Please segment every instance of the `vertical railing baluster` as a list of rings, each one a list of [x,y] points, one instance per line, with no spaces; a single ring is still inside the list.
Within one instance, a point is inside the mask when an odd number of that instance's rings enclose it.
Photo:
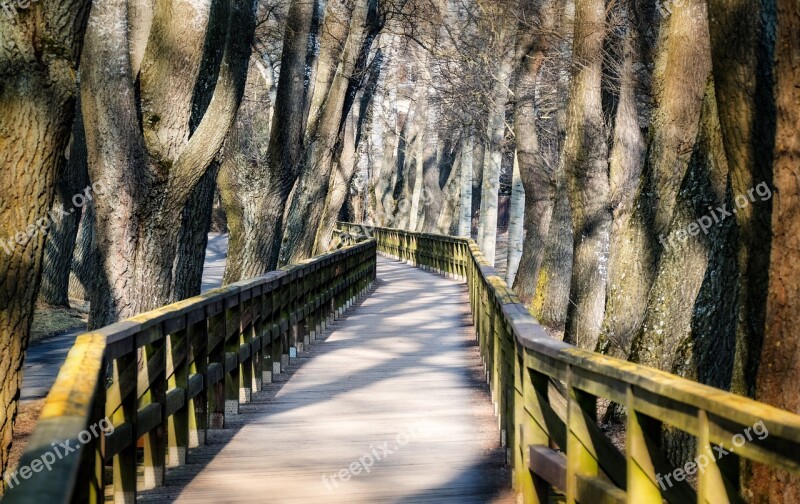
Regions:
[[[167,357],[167,371],[172,370],[172,374],[168,379],[168,389],[182,390],[183,398],[183,405],[172,415],[167,418],[168,424],[167,428],[168,442],[167,467],[173,467],[185,464],[189,441],[189,403],[187,399],[188,385],[188,331],[184,326],[184,329],[168,334],[166,343]]]
[[[225,415],[225,390],[224,385],[225,345],[226,323],[225,319],[224,300],[219,300],[207,307],[208,313],[208,324],[207,333],[208,341],[206,345],[208,357],[208,370],[215,369],[215,379],[220,374],[223,378],[208,386],[208,407],[209,429],[224,429]],[[212,377],[209,372],[205,379],[209,384]]]
[[[149,329],[153,342],[144,346],[144,360],[142,372],[150,386],[143,394],[137,390],[141,396],[139,408],[150,405],[158,405],[159,424],[144,435],[144,460],[143,489],[151,489],[163,485],[165,459],[166,455],[166,378],[165,374],[166,366],[166,349],[165,336],[160,334],[162,330],[160,326]]]
[[[241,304],[238,294],[228,296],[225,300],[225,347],[224,361],[225,417],[239,415],[239,407],[243,392],[241,370],[238,357],[242,339],[241,320],[240,314]]]
[[[635,410],[633,389],[629,386],[627,392],[626,462],[627,484],[627,500],[628,504],[649,503],[661,504],[662,496],[657,483],[657,475],[653,458],[653,453],[661,448],[655,441],[661,438],[661,423]]]
[[[568,382],[567,429],[567,469],[566,496],[568,504],[574,504],[577,500],[577,475],[594,476],[599,475],[599,468],[590,433],[589,422],[596,423],[596,412],[597,398],[585,392],[574,387]],[[571,383],[571,368],[568,374]]]
[[[106,417],[110,419],[116,427],[124,426],[127,431],[126,446],[113,456],[112,465],[112,471],[113,499],[115,504],[133,504],[136,500],[137,459],[136,434],[137,395],[136,390],[137,372],[137,352],[134,350],[114,360],[112,364],[112,385],[108,395],[112,395],[121,399],[121,403],[115,411],[106,410]]]
[[[193,398],[188,400],[188,425],[189,431],[188,448],[194,448],[206,444],[207,436],[209,410],[208,405],[208,382],[206,378],[208,361],[207,354],[208,332],[208,321],[205,316],[205,310],[203,308],[187,314],[188,364],[189,377],[197,376],[203,382],[200,392]]]

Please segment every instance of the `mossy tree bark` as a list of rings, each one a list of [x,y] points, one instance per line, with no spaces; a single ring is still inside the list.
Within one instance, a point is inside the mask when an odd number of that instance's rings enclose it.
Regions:
[[[564,20],[558,15],[566,3],[559,0],[549,0],[541,3],[533,2],[526,4],[525,15],[522,19],[516,47],[514,89],[514,129],[520,177],[525,194],[524,221],[525,236],[517,275],[512,284],[524,305],[529,306],[536,293],[539,273],[551,224],[556,195],[556,171],[559,160],[546,157],[547,143],[557,148],[557,129],[548,124],[556,121],[556,114],[547,113],[558,107],[557,84],[560,69],[557,60],[558,46],[553,34],[557,32],[557,23]],[[540,146],[541,135],[548,136]]]
[[[219,178],[219,186],[228,217],[230,237],[228,258],[224,278],[226,284],[260,275],[277,268],[286,204],[300,171],[305,128],[304,115],[306,96],[306,60],[315,4],[304,0],[292,0],[287,13],[277,87],[273,92],[274,79],[272,65],[267,62],[268,68],[255,55],[251,61],[246,92],[248,98],[227,141],[228,147]],[[267,108],[271,109],[271,116],[265,116],[263,111]]]
[[[628,357],[635,340],[643,335],[641,331],[650,292],[658,273],[659,262],[678,204],[678,194],[684,181],[700,127],[700,114],[710,71],[709,42],[705,1],[693,0],[675,6],[670,16],[662,20],[655,50],[652,92],[653,102],[644,165],[640,166],[641,150],[628,148],[613,158],[612,173],[614,184],[614,218],[605,319],[598,349],[622,357]],[[635,342],[639,349],[657,354],[663,350],[658,342]],[[630,97],[624,91],[618,112],[623,113],[629,106]],[[616,149],[625,145],[626,138],[618,134]],[[629,122],[637,123],[633,115],[629,113]],[[637,34],[639,41],[634,47],[641,43],[642,34]],[[634,359],[649,359],[641,354]],[[632,145],[637,145],[635,136]]]
[[[564,340],[584,348],[594,349],[599,335],[605,304],[609,236],[611,224],[607,131],[602,105],[603,43],[605,35],[605,2],[601,0],[575,0],[574,68],[569,99],[567,135],[563,156],[569,191],[574,232],[574,253],[569,305]]]
[[[710,0],[708,5],[713,67],[722,136],[730,172],[730,185],[733,198],[746,195],[761,183],[772,184],[772,169],[775,152],[775,125],[774,70],[775,18],[774,1]],[[734,217],[738,228],[739,297],[736,354],[731,390],[737,393],[753,396],[764,334],[770,256],[772,200],[756,202],[737,211]]]
[[[210,7],[187,2],[156,4],[151,16],[146,11],[130,17],[131,30],[117,29],[129,24],[128,4],[120,0],[109,0],[93,7],[86,37],[86,58],[81,81],[90,175],[93,181],[101,181],[107,190],[94,199],[95,218],[94,241],[98,270],[102,273],[92,292],[92,324],[103,325],[174,301],[173,273],[183,213],[190,197],[220,149],[242,97],[255,22],[253,0],[219,0],[223,8],[219,15],[209,16]],[[190,129],[194,91],[206,52],[215,50],[223,46],[216,85],[208,106],[194,132]],[[143,23],[150,26],[147,44],[139,48],[131,43]],[[135,93],[134,80],[138,79],[139,91]],[[166,49],[180,46],[180,51]]]
[[[43,0],[17,12],[14,21],[4,19],[0,24],[0,111],[3,118],[0,122],[0,164],[3,168],[0,178],[0,238],[4,243],[0,255],[0,373],[4,378],[0,393],[0,472],[7,468],[19,395],[24,357],[29,341],[31,319],[40,284],[48,213],[52,207],[58,167],[67,146],[74,115],[78,63],[90,2],[83,0]]]
[[[371,47],[381,28],[377,0],[355,0],[349,5],[345,4],[329,3],[324,25],[320,53],[318,60],[318,75],[306,130],[301,172],[289,200],[279,262],[284,265],[297,262],[313,255],[317,231],[321,221],[332,169],[343,148],[344,123],[354,103],[356,93],[364,76]]]

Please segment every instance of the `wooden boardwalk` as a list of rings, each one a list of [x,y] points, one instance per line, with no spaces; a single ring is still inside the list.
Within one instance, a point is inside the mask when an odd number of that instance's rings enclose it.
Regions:
[[[209,432],[209,445],[190,451],[187,465],[167,470],[166,486],[140,493],[141,502],[242,503],[378,503],[468,503],[513,502],[496,419],[485,383],[470,318],[466,287],[459,283],[391,260],[379,258],[377,289],[328,330],[318,342],[291,363],[288,370],[241,408],[228,429]]]

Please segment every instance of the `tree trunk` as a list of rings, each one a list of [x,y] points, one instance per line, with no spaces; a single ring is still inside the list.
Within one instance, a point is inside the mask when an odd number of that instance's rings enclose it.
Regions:
[[[756,398],[795,413],[800,413],[800,397],[798,380],[800,376],[800,356],[797,351],[799,338],[797,331],[800,314],[800,286],[797,281],[797,270],[800,263],[800,249],[797,245],[797,238],[800,234],[800,195],[797,184],[800,173],[800,70],[800,8],[796,1],[777,0],[777,16],[776,65],[775,69],[777,117],[774,169],[774,187],[778,196],[773,204],[771,254],[769,268],[769,288],[767,302],[765,337],[757,379]],[[751,479],[752,503],[787,503],[800,501],[800,481],[798,477],[757,465]]]
[[[508,99],[508,81],[511,71],[509,57],[503,56],[492,93],[493,106],[490,114],[487,135],[489,140],[484,158],[483,176],[481,191],[480,213],[477,243],[489,263],[495,265],[500,175],[503,157],[503,146],[506,128],[506,103]]]
[[[317,230],[321,221],[332,168],[342,149],[343,126],[352,106],[365,69],[371,45],[377,35],[378,24],[376,0],[356,0],[352,10],[343,5],[335,20],[330,13],[326,17],[321,51],[319,58],[319,75],[325,80],[327,67],[336,71],[329,86],[317,82],[306,132],[305,150],[302,162],[303,169],[296,183],[287,210],[280,257],[280,264],[289,264],[303,260],[313,255]],[[328,9],[334,8],[335,3],[328,3]],[[315,109],[315,103],[320,103],[320,110]]]
[[[544,255],[538,278],[535,295],[530,304],[529,310],[537,320],[555,336],[563,337],[568,309],[573,262],[573,239],[572,216],[566,179],[563,168],[559,167],[556,176],[555,203],[544,249]]]
[[[594,349],[598,338],[603,317],[606,291],[608,244],[611,222],[606,127],[602,106],[603,42],[605,34],[605,3],[601,0],[576,0],[575,7],[574,56],[575,66],[569,101],[567,137],[563,156],[571,203],[574,232],[574,259],[565,340],[583,348]]]
[[[472,205],[473,171],[474,149],[474,136],[468,135],[462,142],[462,149],[459,166],[460,166],[460,209],[458,225],[458,236],[467,237],[471,237]]]
[[[546,139],[540,147],[540,130],[546,135],[554,136],[549,123],[555,122],[556,114],[548,114],[552,119],[539,119],[537,114],[536,99],[538,93],[540,101],[539,108],[544,116],[546,110],[559,109],[557,80],[560,63],[556,55],[558,46],[551,41],[552,33],[556,28],[557,15],[563,3],[557,0],[547,0],[535,11],[531,5],[529,18],[538,18],[540,25],[534,30],[527,30],[520,27],[516,50],[514,117],[514,127],[517,149],[516,155],[524,194],[524,226],[525,236],[517,274],[512,284],[524,305],[529,306],[536,293],[539,273],[551,224],[556,193],[556,174],[554,169],[558,161],[551,165],[543,151],[548,143],[558,146],[558,137]],[[539,87],[537,81],[543,81]]]
[[[353,108],[345,126],[343,146],[342,153],[332,174],[322,221],[318,230],[315,247],[315,254],[321,254],[328,251],[337,220],[352,190],[357,171],[361,164],[363,150],[362,143],[370,131],[365,132],[365,125],[373,123],[374,112],[369,110],[373,105],[373,101],[380,76],[382,72],[382,54],[379,49],[373,58],[365,88],[360,92],[356,102],[358,106]],[[353,221],[361,219],[356,217]]]
[[[86,37],[86,59],[81,81],[90,175],[94,181],[102,180],[107,190],[94,201],[96,219],[94,233],[97,267],[101,273],[92,295],[92,324],[102,325],[162,306],[174,299],[173,274],[183,213],[190,197],[220,149],[242,97],[255,22],[252,0],[234,0],[225,14],[212,16],[207,29],[191,21],[198,15],[208,18],[208,7],[186,3],[155,5],[151,32],[138,75],[139,92],[135,92],[127,31],[107,31],[108,26],[126,25],[128,16],[126,2],[111,0],[93,7]],[[195,130],[191,130],[194,87],[203,66],[205,52],[217,52],[220,45],[224,48],[220,59],[217,83],[207,108]],[[173,53],[163,51],[163,46],[175,37],[180,37],[185,48],[178,57]],[[131,34],[141,20],[133,18]],[[131,128],[141,117],[141,128]]]
[[[460,159],[462,152],[457,143],[453,145],[452,141],[448,141],[444,149],[443,160],[445,173],[448,173],[441,192],[441,206],[436,221],[435,231],[440,234],[458,236],[462,201],[461,192],[464,182],[461,172],[462,166]],[[428,206],[429,211],[434,206]],[[469,202],[466,207],[469,208]]]
[[[304,133],[304,103],[306,64],[309,34],[314,14],[314,3],[301,0],[293,0],[288,11],[282,50],[280,71],[274,101],[271,97],[274,78],[269,67],[265,78],[256,78],[258,56],[253,57],[246,92],[247,99],[238,113],[237,121],[227,140],[228,150],[223,161],[219,181],[220,191],[228,217],[229,233],[229,249],[223,283],[227,284],[257,276],[277,268],[279,255],[284,212],[290,193],[299,173]],[[270,107],[272,117],[264,117],[263,111],[266,106]]]
[[[357,150],[356,139],[357,118],[352,112],[346,121],[342,151],[331,174],[331,178],[322,217],[315,242],[315,255],[323,254],[328,251],[335,225],[350,188],[357,165],[356,154]]]
[[[525,202],[526,197],[521,178],[518,156],[515,153],[514,160],[514,165],[512,177],[512,191],[509,218],[507,264],[506,280],[509,285],[513,285],[515,280],[521,259],[524,240],[524,224]]]
[[[772,164],[775,153],[775,112],[773,75],[775,23],[772,1],[710,0],[708,4],[713,69],[722,135],[730,171],[731,191],[734,198],[746,195],[761,183],[772,184]],[[737,339],[732,392],[753,396],[765,329],[770,254],[772,201],[755,201],[735,213],[739,237],[738,263],[739,267],[739,290]]]
[[[90,2],[82,0],[44,0],[17,14],[13,22],[5,19],[0,24],[0,73],[2,80],[0,91],[0,153],[2,200],[0,208],[0,296],[0,374],[5,379],[0,393],[0,471],[5,471],[10,451],[24,356],[28,344],[31,320],[40,283],[46,230],[49,225],[58,166],[66,149],[73,119],[78,61]]]
[[[484,163],[486,152],[486,145],[483,132],[478,137],[474,138],[473,173],[472,203],[471,220],[471,235],[477,240],[479,234],[480,212],[482,203],[483,183]]]
[[[94,254],[93,234],[94,226],[94,206],[91,202],[84,207],[79,225],[78,234],[72,257],[71,269],[69,279],[69,298],[88,302],[98,276]]]
[[[173,300],[178,301],[199,295],[202,288],[202,279],[209,233],[211,229],[214,199],[217,187],[217,179],[220,168],[219,162],[214,161],[191,194],[188,202],[183,212],[182,221],[178,238],[178,247],[173,276],[174,289],[173,294]]]
[[[55,199],[51,213],[55,215],[65,212],[60,218],[51,224],[46,242],[41,285],[39,293],[39,300],[51,306],[69,307],[69,280],[75,246],[84,205],[76,207],[73,202],[73,197],[91,190],[86,162],[86,150],[79,98],[76,103],[68,160],[64,161],[64,171],[60,174],[56,187]]]

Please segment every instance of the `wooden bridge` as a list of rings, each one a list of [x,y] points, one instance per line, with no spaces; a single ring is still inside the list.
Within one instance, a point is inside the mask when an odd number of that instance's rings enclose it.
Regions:
[[[662,372],[584,351],[549,338],[469,239],[342,224],[344,249],[151,312],[79,337],[48,396],[37,427],[15,473],[4,477],[9,488],[3,503],[172,501],[201,502],[527,502],[640,503],[739,502],[739,470],[741,458],[800,473],[800,416]],[[696,444],[695,464],[671,468],[663,453],[661,431],[664,424],[692,436]],[[611,441],[596,423],[598,398],[625,406],[627,419],[623,443]]]

